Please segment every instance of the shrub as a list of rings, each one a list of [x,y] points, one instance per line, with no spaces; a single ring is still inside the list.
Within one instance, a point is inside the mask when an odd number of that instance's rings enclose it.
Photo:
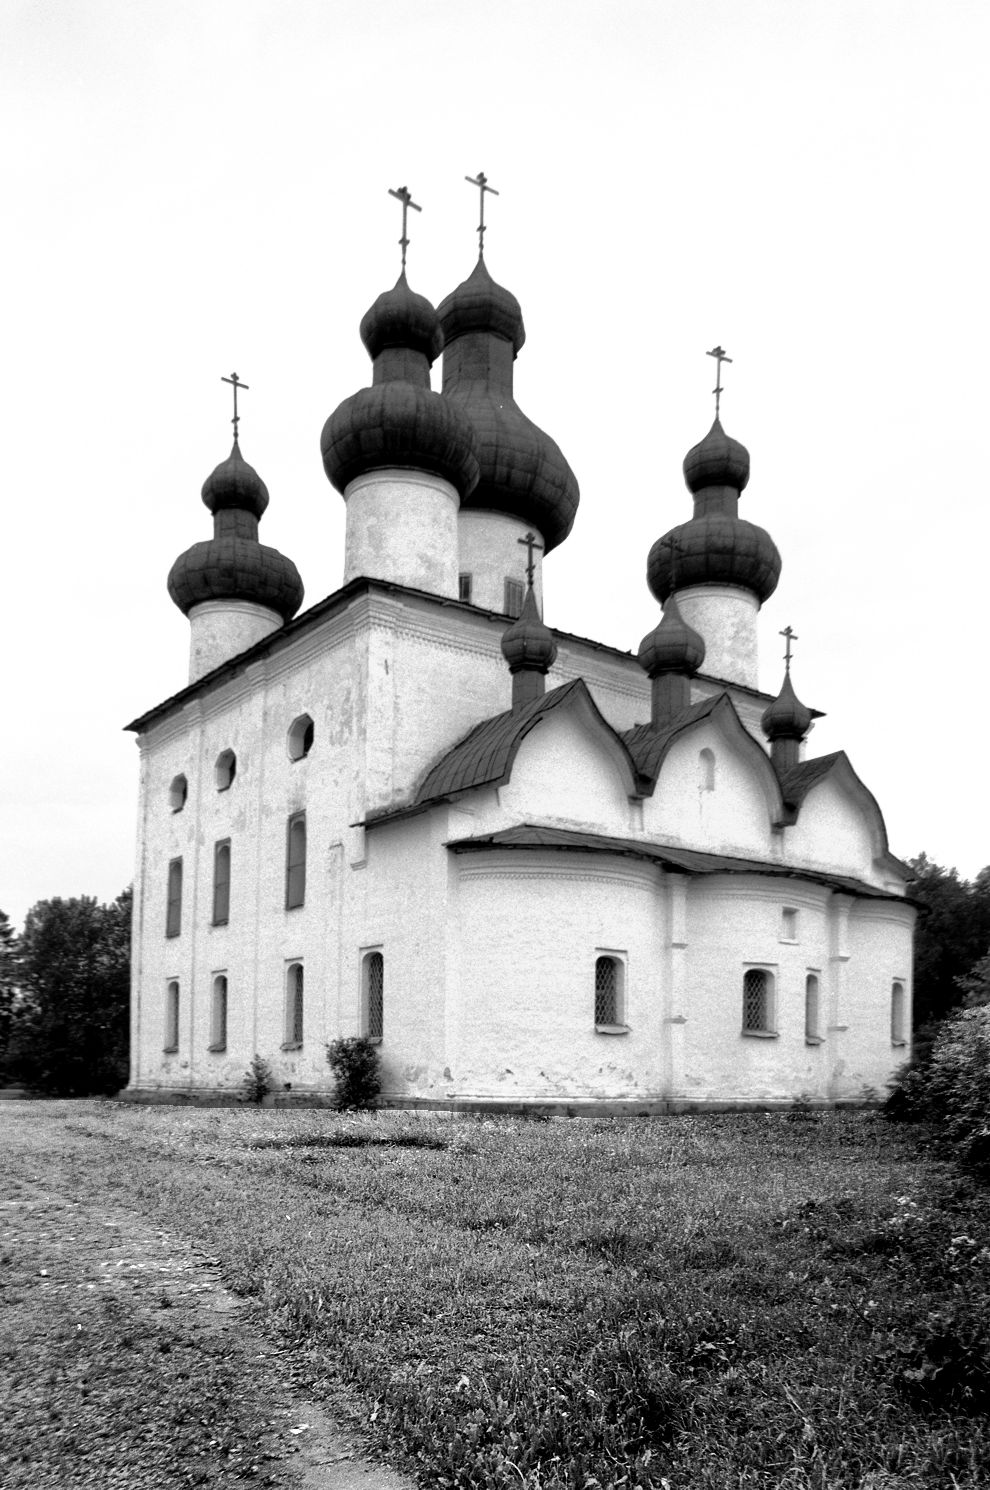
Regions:
[[[942,1024],[926,1057],[907,1066],[896,1078],[885,1109],[890,1116],[937,1123],[938,1139],[963,1162],[983,1168],[990,1165],[990,1005],[961,1010]]]
[[[327,1059],[336,1079],[335,1106],[338,1110],[367,1109],[374,1107],[381,1088],[378,1053],[375,1045],[365,1036],[337,1038],[327,1046]]]
[[[243,1100],[260,1106],[264,1098],[272,1089],[273,1079],[269,1063],[256,1052],[242,1081],[242,1086],[245,1095]]]

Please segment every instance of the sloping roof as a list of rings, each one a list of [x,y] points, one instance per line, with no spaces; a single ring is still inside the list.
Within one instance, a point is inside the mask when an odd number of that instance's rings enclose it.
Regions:
[[[637,725],[620,735],[630,752],[640,773],[651,781],[655,781],[664,757],[677,736],[685,730],[709,716],[725,694],[720,693],[703,700],[683,710],[665,730],[655,731],[650,723]]]
[[[841,751],[803,761],[781,776],[781,786],[785,801],[791,806],[798,806],[812,788],[825,778],[845,754]]]
[[[726,874],[753,874],[811,882],[861,898],[903,900],[904,896],[869,885],[852,877],[779,863],[704,852],[641,840],[612,837],[591,832],[527,824],[521,824],[490,834],[449,841],[444,847],[456,854],[476,853],[493,849],[528,850],[551,849],[561,851],[631,856],[654,863],[668,870],[695,875]]]

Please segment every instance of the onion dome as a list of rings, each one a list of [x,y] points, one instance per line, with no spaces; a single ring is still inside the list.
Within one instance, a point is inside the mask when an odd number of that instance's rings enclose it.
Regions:
[[[444,339],[443,395],[448,402],[464,411],[475,430],[480,464],[479,482],[461,504],[467,510],[483,509],[512,515],[539,531],[547,553],[562,542],[571,530],[579,501],[579,486],[558,445],[520,410],[513,397],[513,359],[526,340],[521,311],[516,297],[493,281],[481,257],[471,275],[441,303],[438,312]]]
[[[546,674],[557,657],[557,645],[553,634],[541,619],[534,592],[530,586],[527,591],[520,615],[504,633],[501,640],[501,650],[512,674],[524,669]]]
[[[461,409],[430,390],[430,366],[443,344],[436,312],[428,300],[410,290],[403,271],[393,289],[380,295],[361,321],[360,335],[373,361],[373,383],[342,402],[326,422],[321,439],[324,468],[332,484],[342,493],[356,477],[377,469],[398,467],[430,472],[452,483],[462,499],[478,482],[478,463],[474,431]]]
[[[713,487],[730,487],[740,494],[749,481],[750,461],[749,452],[741,443],[726,435],[717,417],[709,433],[687,453],[683,463],[684,479],[692,494]]]
[[[700,634],[685,622],[672,593],[667,599],[661,621],[641,642],[637,656],[638,663],[651,678],[668,673],[676,673],[690,676],[696,673],[704,660],[705,644]]]
[[[175,561],[168,578],[168,590],[175,604],[187,615],[194,606],[209,600],[235,599],[253,602],[275,611],[287,622],[299,609],[305,592],[295,565],[277,550],[258,543],[258,521],[270,501],[265,483],[241,456],[236,437],[231,455],[212,472],[202,488],[202,499],[214,516],[214,539],[194,544]]]
[[[780,693],[764,712],[761,721],[762,729],[770,741],[787,740],[802,741],[809,730],[812,720],[812,712],[796,697],[787,668]]]

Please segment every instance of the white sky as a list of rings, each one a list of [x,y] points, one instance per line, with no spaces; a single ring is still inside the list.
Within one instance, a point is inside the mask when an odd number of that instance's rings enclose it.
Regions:
[[[138,751],[121,726],[186,683],[188,626],[164,589],[173,558],[212,529],[198,489],[230,445],[229,371],[245,379],[241,447],[272,493],[260,537],[296,560],[313,604],[341,583],[344,504],[322,474],[318,437],[327,414],[369,377],[357,323],[398,271],[399,210],[386,188],[408,183],[424,213],[411,216],[410,283],[437,304],[474,266],[477,195],[462,179],[483,169],[502,194],[488,205],[487,263],[522,302],[529,337],[515,368],[519,405],[560,443],[581,483],[582,505],[572,537],[546,562],[546,620],[560,628],[633,650],[660,615],[643,579],[650,543],[692,511],[680,461],[712,421],[713,344],[729,349],[723,424],[752,451],[752,477],[740,513],[770,530],[784,558],[782,583],[761,614],[761,686],[777,690],[784,624],[798,631],[794,677],[801,698],[829,714],[815,729],[810,754],[843,748],[884,809],[894,853],[925,851],[970,877],[990,859],[986,784],[987,271],[990,6],[979,0],[213,0],[2,0],[0,27],[4,309],[0,331],[4,690],[8,713],[0,748],[0,904],[18,924],[34,900],[55,895],[115,896],[132,877]]]

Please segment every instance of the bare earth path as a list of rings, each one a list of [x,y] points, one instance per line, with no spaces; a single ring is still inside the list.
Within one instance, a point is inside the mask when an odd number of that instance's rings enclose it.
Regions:
[[[74,1490],[78,1487],[214,1487],[254,1485],[293,1490],[406,1490],[413,1482],[362,1458],[360,1438],[344,1425],[345,1403],[338,1421],[294,1389],[291,1358],[264,1337],[252,1306],[220,1285],[216,1265],[181,1238],[111,1200],[97,1181],[85,1140],[73,1134],[64,1103],[0,1102],[0,1481],[7,1490]]]

